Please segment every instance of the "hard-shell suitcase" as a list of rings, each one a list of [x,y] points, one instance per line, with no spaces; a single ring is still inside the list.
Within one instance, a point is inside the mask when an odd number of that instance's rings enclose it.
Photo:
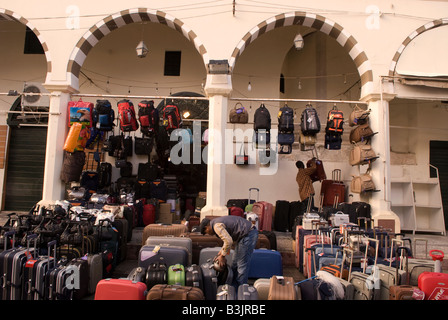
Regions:
[[[275,275],[282,276],[283,272],[282,257],[279,251],[264,249],[255,249],[252,254],[249,267],[249,278],[269,278]]]
[[[244,284],[243,284],[238,287],[237,296],[237,300],[259,300],[259,297],[258,292],[254,285]]]
[[[173,285],[162,284],[158,284],[151,288],[147,293],[146,300],[204,300],[204,293],[199,288],[193,287]]]
[[[82,258],[78,258],[73,260],[68,263],[68,265],[77,268],[77,273],[79,276],[79,287],[74,289],[73,295],[73,299],[76,300],[80,300],[87,296],[89,292],[89,268],[88,261]]]
[[[167,284],[168,272],[168,266],[164,263],[158,262],[154,262],[149,265],[146,269],[145,281],[147,286],[148,290],[152,288],[154,285],[159,284]]]
[[[200,266],[196,264],[192,264],[192,265],[186,267],[185,270],[185,284],[186,286],[197,287],[202,290],[203,290],[203,278],[202,271]]]
[[[258,300],[268,300],[269,291],[270,285],[270,278],[258,278],[258,279],[254,281],[253,286],[257,291],[258,295]]]
[[[201,250],[199,257],[199,263],[197,264],[201,265],[207,262],[212,261],[217,255],[221,249],[221,247],[209,247]],[[226,260],[228,265],[232,265],[233,261],[234,250],[232,249],[231,248],[230,254],[226,256]]]
[[[92,295],[95,291],[97,285],[100,280],[103,279],[103,258],[101,254],[95,253],[90,253],[86,255],[81,259],[87,259],[88,265],[89,278],[88,293]]]
[[[145,245],[152,245],[154,246],[159,245],[165,247],[172,246],[176,246],[185,247],[187,250],[189,254],[189,259],[188,264],[189,266],[192,262],[192,240],[191,238],[179,236],[180,237],[167,235],[168,236],[151,236],[147,238]]]
[[[192,241],[192,264],[200,264],[199,259],[201,250],[205,248],[216,247],[222,247],[223,241],[218,237],[214,235],[210,235],[202,234],[198,232],[193,232],[189,233],[186,233],[182,235],[191,239]]]
[[[275,205],[274,224],[274,230],[283,232],[287,232],[289,231],[289,227],[290,217],[289,218],[290,210],[290,202],[285,200],[277,200]]]
[[[418,282],[418,288],[425,293],[425,300],[448,300],[448,274],[439,272],[424,272],[419,275]]]
[[[213,267],[213,263],[209,262],[200,265],[203,277],[203,289],[204,295],[206,300],[216,300],[216,296],[218,287],[218,275],[216,271]]]
[[[270,279],[270,287],[268,296],[268,300],[297,300],[297,293],[294,281],[292,277],[272,276]]]
[[[180,236],[180,235],[188,232],[188,228],[186,225],[182,224],[150,224],[146,226],[145,226],[143,231],[142,240],[142,245],[146,244],[146,239],[150,236],[164,236],[169,235],[176,236]]]
[[[223,284],[225,285],[220,285],[217,290],[216,300],[236,300],[236,290],[234,286],[227,284]]]
[[[180,264],[177,264],[169,266],[168,271],[168,284],[171,285],[178,285],[185,286],[185,269],[184,265]]]
[[[259,201],[254,203],[251,211],[259,215],[259,230],[265,230],[270,231],[272,230],[273,208],[273,204],[265,201]]]
[[[344,202],[345,200],[346,187],[342,179],[341,174],[341,169],[336,169],[332,171],[332,180],[327,179],[322,181],[321,190],[321,195],[323,195],[323,201],[322,206],[335,206],[340,203]]]
[[[188,251],[185,247],[173,246],[166,246],[168,247],[160,246],[153,246],[145,245],[141,247],[139,253],[138,262],[138,266],[147,268],[150,264],[156,262],[160,262],[164,263],[168,266],[176,264],[188,265],[189,257]]]
[[[140,267],[136,267],[131,270],[126,278],[126,279],[134,281],[146,283],[146,277],[147,269],[145,268]]]
[[[145,293],[147,289],[145,283],[128,279],[112,279],[108,278],[100,281],[97,286],[94,299],[97,300],[146,300]]]

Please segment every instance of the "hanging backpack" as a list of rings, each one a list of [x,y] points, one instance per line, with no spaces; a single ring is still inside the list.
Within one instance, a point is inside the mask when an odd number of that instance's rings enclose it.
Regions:
[[[254,116],[254,130],[257,131],[261,129],[263,129],[267,131],[270,131],[271,127],[271,117],[269,111],[265,106],[264,104],[260,104],[262,105],[257,109],[256,110]]]
[[[140,125],[141,132],[146,135],[154,134],[158,132],[159,120],[159,114],[158,109],[154,107],[154,101],[152,100],[149,101],[145,100],[138,103],[138,118]]]
[[[278,116],[278,129],[280,133],[292,133],[294,130],[294,113],[293,109],[286,105],[281,108],[280,109]]]
[[[318,115],[317,110],[314,108],[309,104],[302,113],[301,116],[301,130],[304,135],[312,135],[317,134],[320,130],[321,127],[320,122]]]
[[[344,116],[342,111],[337,109],[335,105],[328,113],[326,129],[325,130],[327,134],[332,135],[336,134],[341,135],[342,135],[344,130],[343,127],[344,120]]]
[[[80,98],[79,101],[70,101],[68,104],[68,111],[69,117],[68,126],[71,127],[75,123],[80,123],[86,127],[90,128],[93,124],[92,115],[94,107],[92,102],[83,102]]]
[[[97,100],[92,116],[93,123],[96,128],[101,131],[112,131],[114,126],[115,113],[112,107],[110,102],[107,100]]]
[[[168,105],[164,107],[163,112],[162,118],[163,120],[163,125],[167,130],[180,128],[182,124],[182,122],[179,111],[178,107],[175,105]]]
[[[123,132],[126,132],[135,131],[139,128],[133,103],[126,99],[124,99],[118,102],[118,110],[120,122],[120,127]]]

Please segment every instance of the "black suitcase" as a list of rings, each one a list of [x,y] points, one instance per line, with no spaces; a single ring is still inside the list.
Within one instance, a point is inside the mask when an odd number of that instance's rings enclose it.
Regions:
[[[168,268],[166,264],[158,262],[156,262],[149,265],[146,272],[146,284],[149,291],[151,288],[157,284],[167,284],[167,274]]]
[[[290,231],[290,220],[289,216],[290,212],[290,202],[285,200],[277,200],[275,205],[274,226],[274,230],[282,232],[286,232]]]
[[[203,290],[203,281],[202,270],[200,266],[196,264],[193,264],[185,268],[185,285],[187,286],[196,287],[202,290]]]
[[[249,203],[249,199],[229,199],[227,202],[226,206],[229,208],[232,207],[238,207],[244,210],[245,210],[245,208]]]

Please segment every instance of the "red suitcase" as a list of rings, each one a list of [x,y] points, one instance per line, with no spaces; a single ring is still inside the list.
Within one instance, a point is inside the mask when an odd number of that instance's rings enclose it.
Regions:
[[[145,283],[131,280],[129,279],[102,279],[97,285],[94,299],[97,300],[146,300],[145,293],[147,287]]]
[[[420,274],[418,278],[418,288],[425,293],[425,300],[448,300],[448,274],[444,273],[434,272],[427,272],[427,271]]]
[[[340,203],[345,202],[346,187],[342,179],[341,174],[341,169],[336,169],[332,171],[332,179],[327,179],[322,181],[321,186],[321,193],[323,196],[323,201],[322,206],[327,206],[336,207],[336,205]]]
[[[259,230],[271,231],[272,229],[273,204],[270,203],[265,201],[259,201],[254,203],[252,208],[252,212],[256,213],[259,217]]]

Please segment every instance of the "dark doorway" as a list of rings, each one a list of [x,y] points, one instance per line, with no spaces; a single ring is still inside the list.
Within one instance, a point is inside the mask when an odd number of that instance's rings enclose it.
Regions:
[[[446,229],[448,225],[448,141],[430,141],[430,164],[438,168],[440,185],[444,215],[445,225]],[[436,177],[436,172],[432,167],[430,173],[431,177]]]

